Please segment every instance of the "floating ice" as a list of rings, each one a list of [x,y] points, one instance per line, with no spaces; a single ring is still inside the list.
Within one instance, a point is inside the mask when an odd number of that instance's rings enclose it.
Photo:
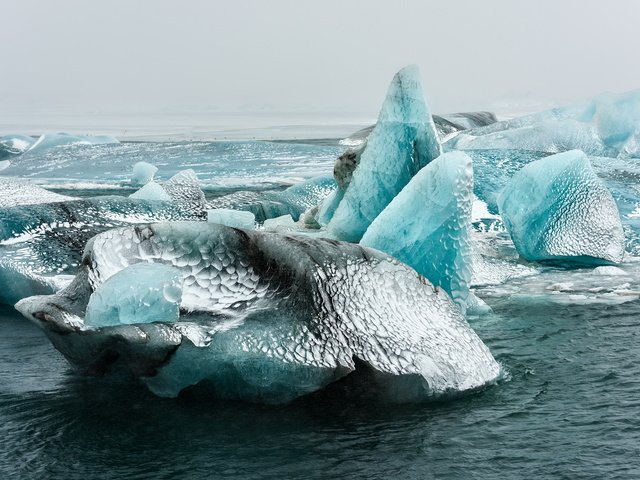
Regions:
[[[350,241],[359,241],[370,224],[421,168],[440,155],[441,149],[430,112],[424,101],[417,67],[405,67],[396,74],[390,86],[379,116],[376,126],[369,136],[365,147],[342,200],[338,206],[327,228],[336,237]]]
[[[171,197],[165,190],[161,185],[153,181],[150,181],[134,193],[129,196],[129,198],[134,199],[140,199],[150,201],[172,201]]]
[[[255,228],[255,217],[253,213],[247,211],[243,211],[228,209],[212,209],[207,211],[207,221],[213,223],[224,225],[236,228],[251,229]]]
[[[290,214],[278,217],[274,218],[265,220],[263,225],[264,229],[268,231],[281,232],[286,232],[291,230],[295,228],[295,222]]]
[[[19,155],[31,147],[31,146],[36,140],[32,137],[21,135],[5,135],[0,137],[0,160],[13,157],[14,156]]]
[[[585,263],[619,263],[624,255],[624,233],[616,204],[610,193],[595,174],[586,155],[578,150],[550,156],[531,163],[516,173],[497,200],[503,220],[520,255],[526,259],[534,261],[549,260]]]
[[[422,169],[370,225],[360,243],[365,246],[375,248],[393,256],[410,266],[437,286],[444,288],[464,310],[469,293],[469,284],[472,276],[470,235],[473,194],[473,171],[471,159],[462,152],[451,152],[442,155]]]
[[[158,169],[156,166],[146,162],[141,161],[136,163],[133,167],[131,182],[135,184],[141,185],[145,185],[150,182],[154,179],[154,175],[157,173]]]
[[[133,324],[157,322],[173,322],[179,319],[179,310],[182,294],[182,276],[181,271],[173,267],[157,263],[139,263],[127,267],[110,277],[97,287],[90,297],[85,311],[85,326],[93,328],[97,328],[125,324]]]
[[[501,369],[447,295],[434,287],[410,268],[377,251],[346,243],[234,229],[215,224],[179,222],[110,230],[95,237],[89,245],[79,274],[67,288],[52,296],[34,297],[19,302],[16,308],[42,328],[56,347],[79,369],[89,372],[104,372],[116,362],[127,367],[160,396],[174,396],[188,386],[205,381],[221,396],[271,403],[285,402],[319,389],[359,368],[374,370],[376,382],[391,389],[403,384],[403,400],[417,400],[442,393],[463,391],[479,387],[495,380]],[[157,262],[180,269],[184,280],[179,322],[127,325],[88,330],[83,318],[90,296],[104,279],[140,262]]]
[[[337,184],[331,176],[320,176],[294,185],[280,192],[251,192],[244,191],[231,194],[208,201],[209,208],[224,208],[236,210],[245,210],[253,213],[257,222],[261,223],[270,218],[274,218],[289,214],[297,221],[302,213],[318,204],[335,190]]]
[[[575,149],[580,149],[591,155],[617,157],[640,157],[640,90],[620,94],[606,94],[598,96],[586,105],[563,107],[470,130],[456,137],[447,144],[447,148],[466,149],[492,149],[499,148],[535,150],[554,153]]]
[[[206,203],[205,196],[200,186],[198,178],[194,170],[188,169],[179,172],[165,182],[162,186],[173,202],[182,205],[189,210],[199,213],[203,215],[206,209]]]

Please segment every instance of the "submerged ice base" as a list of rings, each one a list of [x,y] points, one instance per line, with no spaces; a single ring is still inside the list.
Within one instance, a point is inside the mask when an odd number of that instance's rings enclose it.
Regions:
[[[86,372],[105,372],[117,361],[148,384],[153,391],[164,396],[174,396],[188,386],[207,381],[220,396],[270,403],[285,402],[319,389],[355,370],[355,359],[376,371],[382,383],[404,380],[412,386],[408,400],[414,401],[445,393],[475,389],[495,380],[501,369],[447,295],[405,265],[374,250],[347,243],[234,229],[215,224],[181,222],[111,230],[95,237],[88,248],[81,271],[67,288],[55,295],[25,299],[15,307],[43,328],[56,347],[78,368]],[[139,262],[154,262],[180,269],[183,281],[180,322],[127,325],[87,331],[83,318],[90,296],[104,279]]]

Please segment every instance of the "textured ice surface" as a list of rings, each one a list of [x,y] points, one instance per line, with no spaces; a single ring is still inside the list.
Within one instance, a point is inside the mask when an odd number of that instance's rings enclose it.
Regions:
[[[391,84],[379,115],[377,125],[368,137],[366,145],[344,195],[327,227],[331,233],[339,238],[350,241],[359,241],[370,224],[421,168],[441,154],[441,148],[431,114],[424,100],[417,67],[407,67],[397,73]]]
[[[373,222],[367,230],[360,243],[365,246],[375,248],[393,256],[412,267],[435,285],[444,289],[464,310],[469,293],[469,284],[472,276],[470,235],[473,194],[473,169],[470,157],[461,152],[451,152],[442,155],[418,172],[408,184]]]
[[[133,184],[144,185],[152,181],[154,177],[158,170],[156,166],[151,164],[147,162],[141,161],[143,162],[137,162],[133,167],[132,176],[131,180]]]
[[[179,172],[161,185],[173,202],[181,205],[189,211],[197,212],[204,215],[206,204],[205,196],[202,190],[196,173],[192,170],[188,169]]]
[[[86,326],[96,328],[125,324],[132,324],[158,322],[173,322],[178,320],[182,293],[182,272],[176,268],[158,263],[138,263],[127,267],[108,278],[96,288],[90,297],[86,309],[84,321]]]
[[[105,371],[116,358],[161,396],[175,396],[187,386],[206,381],[218,395],[264,402],[283,402],[316,390],[354,370],[357,363],[374,372],[376,380],[407,400],[419,400],[439,393],[472,390],[496,379],[500,369],[487,348],[472,330],[448,296],[406,266],[377,251],[346,243],[234,229],[215,224],[179,222],[110,230],[95,237],[88,247],[82,268],[70,286],[55,295],[25,299],[16,308],[43,328],[56,347],[79,369],[91,372]],[[104,280],[131,265],[149,261],[177,267],[182,272],[183,286],[180,321],[176,323],[136,324],[87,331],[83,318],[90,295]]]
[[[551,153],[561,152],[573,149],[580,149],[591,155],[615,157],[640,157],[640,90],[626,93],[601,95],[584,105],[557,108],[527,116],[497,123],[460,134],[447,144],[447,148],[468,149],[492,149],[499,148],[536,150]]]
[[[149,181],[145,185],[135,192],[129,196],[129,198],[136,199],[140,199],[150,201],[172,201],[171,197],[165,190],[161,185],[153,181]]]
[[[247,229],[251,229],[255,228],[255,216],[252,212],[227,209],[211,209],[207,211],[207,221],[213,223],[224,225],[231,227]]]
[[[317,205],[335,190],[336,184],[333,178],[329,176],[319,176],[292,186],[280,192],[261,192],[241,191],[208,201],[209,208],[224,208],[238,210],[244,210],[254,213],[256,221],[261,223],[268,219],[290,214],[297,221],[303,212]]]
[[[512,178],[498,199],[499,207],[503,220],[520,255],[526,259],[534,261],[547,260],[599,263],[621,262],[624,252],[624,235],[619,213],[613,197],[594,172],[586,155],[579,151],[570,151],[561,154],[553,155],[526,165]]]
[[[286,232],[295,229],[295,222],[290,214],[274,218],[265,220],[263,225],[264,229],[268,231],[281,232]]]
[[[59,202],[73,200],[73,198],[55,193],[42,188],[17,179],[7,178],[0,178],[0,208],[11,207],[22,205],[29,205],[45,203]]]

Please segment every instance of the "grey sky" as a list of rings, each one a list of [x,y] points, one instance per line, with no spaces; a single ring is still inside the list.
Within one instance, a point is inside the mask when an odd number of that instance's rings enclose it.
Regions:
[[[437,112],[494,107],[499,101],[526,98],[567,102],[584,99],[603,91],[621,91],[640,88],[640,75],[638,23],[640,8],[639,1],[445,1],[434,2],[368,1],[174,1],[170,0],[136,1],[0,0],[3,20],[0,30],[0,106],[5,116],[16,109],[70,109],[76,111],[146,111],[210,109],[231,110],[336,110],[348,112],[376,112],[393,73],[407,63],[419,64],[428,101]]]

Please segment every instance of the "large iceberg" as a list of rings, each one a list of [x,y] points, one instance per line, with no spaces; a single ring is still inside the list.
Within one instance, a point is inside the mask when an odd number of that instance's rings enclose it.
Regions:
[[[431,114],[424,100],[417,67],[411,66],[400,70],[393,79],[382,107],[376,126],[369,136],[359,161],[352,175],[348,186],[327,227],[330,233],[340,239],[351,241],[359,241],[370,224],[402,189],[419,170],[441,154],[441,148]]]
[[[205,383],[219,396],[271,403],[285,402],[317,390],[357,369],[372,371],[377,382],[398,400],[420,400],[435,395],[475,389],[497,379],[501,368],[449,298],[412,269],[379,252],[353,244],[235,229],[208,223],[180,222],[114,229],[96,236],[88,245],[80,272],[69,286],[52,296],[32,297],[21,301],[15,307],[44,330],[55,346],[81,371],[98,374],[123,366],[147,384],[152,391],[161,396],[175,396],[188,386]],[[179,320],[88,329],[84,319],[89,299],[105,280],[132,265],[149,262],[164,264],[181,270],[183,286]]]
[[[31,153],[57,147],[72,145],[80,145],[109,144],[120,143],[117,139],[111,136],[105,135],[92,136],[84,135],[74,135],[66,133],[59,133],[55,134],[46,134],[42,135],[31,145],[27,151]]]
[[[622,261],[624,250],[624,234],[618,209],[611,194],[595,174],[586,155],[580,151],[571,151],[553,155],[526,165],[512,178],[498,199],[498,203],[503,220],[520,255],[530,261],[559,261],[583,263],[617,263]]]
[[[442,155],[421,170],[370,225],[360,243],[365,246],[378,249],[402,261],[430,280],[434,285],[443,288],[464,309],[469,293],[469,285],[472,277],[470,228],[473,197],[473,169],[470,157],[461,152],[450,152]]]

